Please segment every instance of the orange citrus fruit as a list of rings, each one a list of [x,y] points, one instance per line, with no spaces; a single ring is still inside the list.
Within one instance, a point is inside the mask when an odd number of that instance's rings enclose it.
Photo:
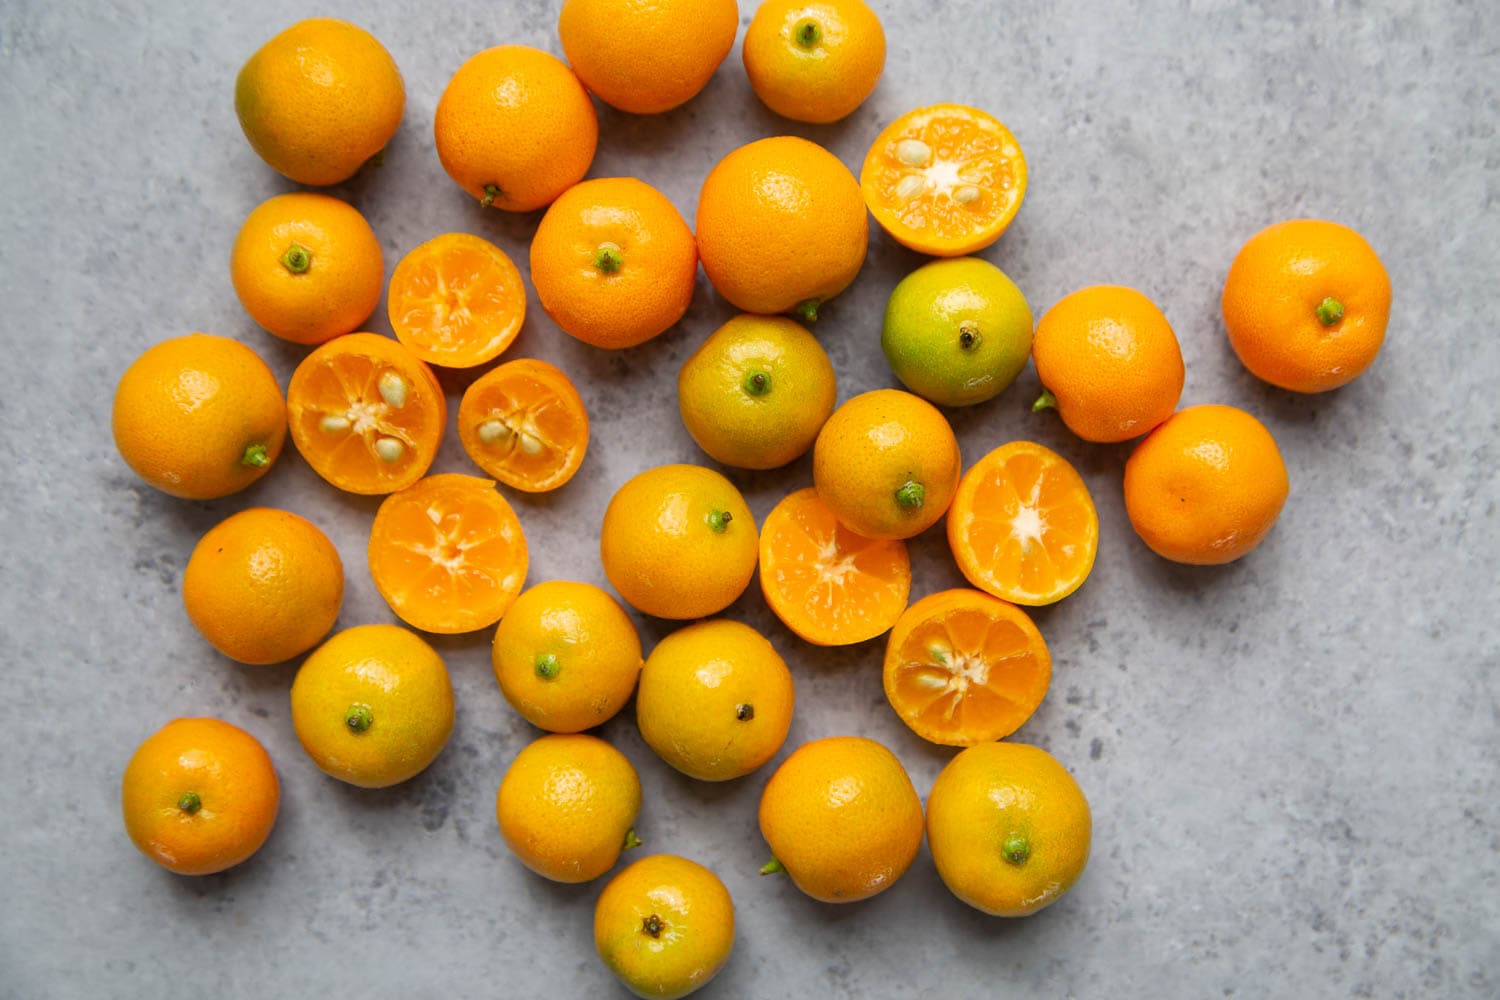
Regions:
[[[337,488],[357,494],[387,494],[402,489],[421,479],[437,453],[446,425],[446,399],[433,371],[395,340],[362,331],[337,338],[312,351],[295,369],[288,387],[286,414],[297,449],[317,474]]]
[[[235,110],[247,140],[266,163],[295,182],[317,186],[334,185],[352,176],[361,166],[382,151],[397,130],[404,113],[405,92],[402,78],[388,51],[367,31],[344,21],[328,18],[312,18],[296,23],[265,43],[241,68],[235,84]]]
[[[880,226],[897,242],[917,252],[944,257],[972,254],[994,243],[1015,218],[1027,188],[1026,160],[1015,137],[1004,124],[980,109],[958,104],[939,104],[914,110],[894,120],[876,137],[863,165],[860,181],[866,203]]]
[[[635,995],[652,1000],[677,1000],[708,984],[728,960],[734,941],[734,907],[728,890],[715,874],[701,865],[676,855],[654,855],[632,863],[615,876],[601,893],[595,907],[594,932],[595,946],[604,964]]]
[[[680,320],[691,302],[697,271],[697,251],[692,232],[671,202],[657,190],[635,178],[604,178],[585,181],[568,189],[549,206],[530,244],[530,275],[544,310],[566,333],[597,347],[615,349],[636,346],[662,333]]]
[[[794,684],[787,665],[768,640],[746,624],[718,619],[693,623],[665,637],[655,646],[641,671],[636,701],[636,717],[642,738],[663,760],[684,774],[706,781],[728,780],[748,774],[767,762],[783,745],[790,726],[794,704]]]
[[[632,828],[641,806],[641,786],[635,769],[621,752],[599,738],[583,734],[551,734],[537,739],[519,752],[506,772],[498,789],[496,811],[500,832],[508,847],[527,868],[555,882],[576,883],[591,881],[611,869],[624,849],[640,844]]]
[[[262,359],[248,347],[225,337],[196,333],[159,342],[133,361],[120,378],[112,404],[112,430],[116,447],[128,466],[150,485],[174,496],[190,499],[214,499],[242,490],[265,474],[280,454],[287,428],[285,402],[274,375]]]
[[[194,547],[183,574],[183,597],[188,617],[201,634],[221,653],[244,664],[280,663],[309,650],[330,631],[339,613],[345,582],[340,557],[328,537],[311,522],[288,511],[257,507],[233,514],[208,531]]]
[[[1177,338],[1161,310],[1140,292],[1125,286],[1090,286],[1065,296],[1040,318],[1033,337],[1032,354],[1044,392],[1032,407],[1034,411],[1055,407],[1066,426],[1081,439],[1094,442],[1121,442],[1143,435],[1169,417],[1177,405],[1184,383],[1184,366]]]
[[[537,359],[517,359],[497,366],[472,383],[462,397],[458,413],[458,434],[465,451],[483,471],[508,486],[526,492],[542,492],[558,488],[570,480],[583,462],[589,439],[589,421],[582,399],[571,380],[555,366]]]
[[[591,100],[574,73],[554,55],[523,45],[501,45],[484,50],[465,61],[446,86],[437,105],[434,121],[435,143],[441,163],[453,181],[484,205],[521,213],[544,207],[583,177],[593,160],[598,138],[597,116]]]
[[[743,62],[752,87],[765,106],[788,119],[821,124],[831,123],[849,115],[872,93],[883,71],[886,53],[886,38],[879,17],[861,0],[766,0],[758,8],[747,29],[742,48]]]
[[[965,903],[991,915],[1015,917],[1030,915],[1057,901],[1073,886],[1085,868],[1090,851],[1092,822],[1088,804],[1074,777],[1052,756],[1038,747],[1020,743],[988,742],[961,751],[942,769],[928,797],[926,819],[928,844],[939,875],[950,890]]]
[[[962,463],[958,443],[946,419],[935,407],[909,392],[882,388],[859,395],[843,403],[822,427],[814,447],[813,479],[820,498],[842,523],[861,535],[876,539],[901,539],[913,537],[943,518],[957,486]]]
[[[600,554],[606,577],[625,601],[644,613],[668,619],[694,619],[716,614],[734,602],[744,591],[754,573],[758,542],[755,522],[740,492],[721,474],[699,466],[676,464],[648,469],[624,483],[612,497],[604,515],[600,538]]]
[[[873,638],[888,630],[908,604],[912,573],[906,545],[902,540],[877,540],[864,537],[841,524],[812,487],[789,494],[766,517],[760,531],[759,579],[767,604],[782,622],[802,639],[820,645],[847,645]]]
[[[585,86],[604,102],[624,112],[639,114],[662,113],[685,103],[701,91],[732,48],[739,24],[736,0],[649,0],[621,5],[610,0],[565,0],[559,13],[558,30],[565,57]]]
[[[520,594],[528,569],[528,547],[520,522],[511,506],[494,488],[494,482],[457,473],[430,476],[385,498],[377,510],[370,532],[367,561],[377,590],[403,622],[430,633],[453,634],[475,631],[497,622]]]
[[[831,737],[803,744],[784,761],[765,786],[759,806],[759,827],[774,856],[761,874],[785,872],[802,892],[823,902],[840,903],[866,899],[890,887],[905,873],[920,848],[923,836],[923,807],[901,762],[883,745],[862,737]]]
[[[306,659],[294,678],[290,694],[292,722],[301,745],[320,769],[337,779],[365,788],[387,787],[409,779],[431,765],[447,743],[454,721],[453,695],[447,668],[438,653],[415,633],[395,625],[375,624],[352,627],[336,633]]]
[[[784,465],[805,454],[834,408],[837,392],[835,371],[822,346],[803,326],[785,317],[739,315],[719,328],[684,362],[677,379],[679,411],[686,429],[703,450],[723,465],[766,470]]]
[[[1124,504],[1134,530],[1154,552],[1173,561],[1192,564],[1223,564],[1242,557],[1261,543],[1280,513],[1289,491],[1287,472],[1275,440],[1261,422],[1247,412],[1231,406],[1209,404],[1189,407],[1171,416],[1139,444],[1126,463],[1124,475]]]
[[[185,875],[215,874],[245,861],[264,844],[274,825],[279,807],[280,785],[269,755],[251,734],[229,723],[209,718],[176,718],[138,746],[125,769],[122,782],[122,812],[127,835],[143,854],[172,872]]]
[[[1246,241],[1230,266],[1221,301],[1226,330],[1235,353],[1254,375],[1278,387],[1304,393],[1328,391],[1356,379],[1372,364],[1384,341],[1391,299],[1390,281],[1382,262],[1364,238],[1350,228],[1325,220],[1297,219],[1270,226]]]
[[[465,233],[445,233],[417,246],[403,257],[392,274],[387,300],[388,316],[397,339],[422,361],[435,365],[457,368],[479,366],[499,356],[515,339],[524,323],[526,298],[521,276],[513,261],[500,248],[482,238]]]
[[[1098,515],[1085,482],[1069,462],[1046,447],[1027,441],[1014,441],[992,450],[963,475],[947,516],[947,533],[951,551],[963,575],[976,587],[1006,601],[1031,606],[1049,605],[1073,593],[1091,573],[1098,547]]]
[[[883,669],[884,687],[888,701],[905,724],[925,740],[949,746],[969,746],[1002,738],[1018,730],[1038,708],[1050,684],[1051,660],[1045,641],[1031,619],[1019,608],[978,591],[958,588],[931,594],[911,605],[896,623],[888,640]]]
[[[710,171],[700,191],[696,220],[698,248],[704,269],[720,296],[749,313],[776,314],[795,310],[809,320],[815,319],[819,305],[849,287],[864,263],[869,225],[858,184],[844,164],[823,148],[799,137],[781,136],[759,140],[732,151]]]
[[[552,732],[575,733],[600,725],[620,711],[635,690],[642,665],[642,650],[636,627],[616,599],[592,584],[554,580],[537,584],[522,593],[501,619],[493,640],[491,655],[494,674],[504,697],[515,710],[535,726]]]

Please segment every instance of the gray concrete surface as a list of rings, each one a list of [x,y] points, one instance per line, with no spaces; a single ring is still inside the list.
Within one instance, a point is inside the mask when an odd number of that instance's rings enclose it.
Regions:
[[[1095,855],[1072,895],[1032,920],[990,920],[948,896],[924,851],[904,880],[872,902],[832,909],[754,873],[766,854],[754,817],[766,771],[720,787],[685,780],[652,756],[626,713],[601,731],[639,766],[647,796],[639,827],[651,850],[683,853],[715,868],[735,895],[740,923],[734,958],[702,997],[1492,997],[1500,993],[1500,755],[1497,751],[1497,448],[1500,23],[1480,2],[1025,4],[881,2],[891,42],[885,77],[871,100],[843,124],[812,128],[777,119],[754,101],[735,51],[697,101],[657,119],[604,111],[592,176],[641,175],[691,217],[700,180],[718,157],[751,138],[787,132],[819,140],[855,169],[880,126],[918,104],[954,99],[987,107],[1012,126],[1028,154],[1032,186],[1015,226],[985,256],[1009,271],[1039,312],[1076,287],[1102,281],[1134,284],[1164,306],[1188,364],[1184,403],[1233,402],[1261,416],[1281,443],[1294,485],[1282,519],[1259,551],[1227,569],[1192,569],[1159,561],[1129,531],[1119,486],[1128,447],[1090,447],[1026,408],[1038,388],[1033,371],[990,405],[951,414],[968,460],[1017,436],[1043,441],[1076,462],[1096,496],[1103,531],[1097,568],[1078,594],[1036,616],[1057,659],[1052,692],[1018,737],[1047,747],[1075,772],[1095,809]],[[591,908],[600,886],[556,887],[523,871],[498,838],[492,800],[505,764],[535,733],[504,704],[488,667],[489,633],[437,641],[457,685],[457,730],[430,771],[389,792],[361,792],[322,776],[295,743],[286,696],[295,665],[249,670],[218,657],[189,627],[178,596],[182,564],[199,534],[248,505],[281,505],[314,519],[339,545],[349,578],[341,625],[392,620],[368,578],[363,550],[375,501],[337,494],[290,451],[255,489],[214,503],[179,502],[144,487],[116,458],[107,423],[115,379],[134,356],[159,339],[198,329],[237,337],[266,356],[283,383],[303,352],[260,331],[237,305],[225,266],[232,237],[251,206],[292,186],[261,164],[241,137],[231,107],[234,73],[263,39],[312,10],[284,1],[226,6],[18,1],[0,10],[0,429],[5,475],[0,478],[0,997],[555,997],[620,995],[591,949]],[[1307,214],[1357,227],[1384,258],[1396,289],[1388,343],[1373,371],[1343,391],[1305,399],[1260,385],[1228,350],[1216,304],[1228,263],[1241,242],[1268,222]],[[361,22],[391,48],[408,85],[407,116],[382,165],[335,190],[368,214],[392,265],[406,249],[443,230],[490,237],[524,265],[536,217],[482,212],[445,178],[432,148],[433,107],[462,59],[500,41],[557,51],[556,2],[330,3],[316,10]],[[608,495],[634,471],[668,461],[706,461],[679,424],[672,385],[679,362],[731,311],[702,279],[690,315],[665,337],[621,355],[591,350],[560,334],[535,304],[512,356],[544,356],[573,373],[592,413],[595,435],[580,477],[553,496],[516,499],[532,547],[532,577],[602,581],[595,534]],[[284,812],[265,850],[238,871],[197,880],[169,876],[134,852],[120,826],[117,783],[135,743],[178,714],[217,714],[264,740],[284,779]],[[894,748],[924,795],[949,754],[909,735],[883,701],[879,642],[828,652],[798,642],[752,592],[729,613],[764,630],[793,666],[800,696],[788,748],[825,734],[866,733]],[[876,343],[885,295],[920,259],[873,232],[867,268],[817,327],[838,369],[841,398],[893,382]],[[771,474],[732,473],[758,516],[811,477],[808,459]],[[939,530],[913,542],[916,595],[960,582]],[[435,470],[470,468],[451,428]],[[641,620],[648,646],[669,629]]]

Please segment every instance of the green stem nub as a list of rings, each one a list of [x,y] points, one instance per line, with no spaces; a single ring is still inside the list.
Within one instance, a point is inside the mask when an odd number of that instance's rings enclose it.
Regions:
[[[737,706],[735,716],[738,721],[745,722],[753,720],[755,713],[753,705],[749,703],[745,703]]]
[[[263,468],[270,462],[267,446],[263,444],[253,444],[246,447],[242,455],[241,464],[248,467]]]
[[[965,351],[972,351],[978,348],[981,342],[981,338],[979,330],[971,324],[966,323],[960,326],[958,339],[960,348]]]
[[[653,914],[648,917],[643,919],[642,932],[653,938],[659,938],[661,933],[664,928],[664,924],[658,915]]]
[[[301,274],[308,271],[312,262],[312,255],[309,249],[299,244],[293,243],[288,248],[280,259],[280,263],[290,272],[294,274]]]
[[[1003,854],[1007,862],[1013,865],[1020,866],[1028,860],[1030,851],[1027,839],[1019,833],[1013,833],[1007,838],[1002,847]]]
[[[1056,407],[1056,398],[1050,391],[1044,388],[1041,394],[1032,405],[1031,409],[1034,414],[1046,409],[1051,409]]]
[[[783,864],[778,860],[773,857],[771,861],[762,866],[759,870],[759,874],[762,876],[785,874],[786,870]]]
[[[550,680],[556,677],[560,670],[560,666],[555,655],[548,653],[536,656],[534,669],[537,676],[544,680]]]
[[[815,323],[818,318],[818,310],[821,304],[821,300],[817,299],[808,299],[796,305],[792,311],[808,323]]]
[[[922,484],[914,480],[909,480],[896,491],[894,495],[897,503],[903,510],[912,511],[922,508],[925,498],[925,489]]]
[[[1343,318],[1345,310],[1341,302],[1331,297],[1327,297],[1315,308],[1315,313],[1320,323],[1325,327],[1333,325]]]
[[[712,530],[717,533],[724,533],[732,520],[732,513],[723,510],[710,513],[707,519]]]
[[[620,249],[616,244],[606,242],[597,248],[593,261],[595,267],[600,271],[606,274],[613,274],[619,271],[623,265],[623,257]]]
[[[363,704],[356,703],[350,706],[344,717],[344,722],[346,726],[352,733],[361,734],[367,731],[373,723],[373,715],[369,707]]]
[[[186,791],[180,798],[177,803],[178,808],[183,812],[189,815],[194,814],[200,810],[202,804],[200,796],[195,791]]]
[[[742,383],[744,390],[752,396],[762,396],[771,390],[771,374],[759,368],[748,373]]]
[[[794,30],[794,36],[798,45],[804,48],[811,48],[817,45],[822,37],[821,29],[814,21],[801,21]]]
[[[481,207],[486,208],[490,207],[503,195],[500,187],[494,184],[488,184],[483,186],[484,197],[480,201]]]
[[[630,850],[641,846],[643,842],[632,827],[627,830],[623,844],[623,850]]]

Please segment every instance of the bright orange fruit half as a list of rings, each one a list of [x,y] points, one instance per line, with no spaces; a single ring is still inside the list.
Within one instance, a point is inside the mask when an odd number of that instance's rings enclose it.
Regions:
[[[476,366],[494,359],[514,341],[524,323],[526,298],[521,276],[513,261],[498,247],[481,238],[465,233],[446,233],[417,246],[402,259],[393,272],[388,291],[388,314],[395,336],[423,361],[445,367],[459,368]]]
[[[476,380],[462,396],[458,414],[459,439],[471,459],[486,473],[513,488],[528,492],[544,492],[561,486],[571,479],[582,463],[589,441],[589,422],[583,401],[572,381],[557,367],[538,359],[518,359],[500,365]]]
[[[812,487],[788,495],[768,514],[760,533],[759,580],[768,605],[787,627],[806,641],[823,646],[854,644],[877,636],[888,630],[906,607],[912,580],[907,546],[900,540],[877,540],[864,537],[842,525]]]
[[[520,594],[528,571],[528,548],[521,525],[511,505],[495,490],[493,481],[457,474],[431,476],[383,501],[372,524],[367,560],[377,589],[400,619],[417,628],[432,633],[453,634],[478,630],[497,622]]]
[[[1045,642],[1031,619],[1019,608],[978,591],[959,588],[930,595],[913,604],[898,618],[889,638],[882,674],[887,699],[905,724],[925,740],[949,746],[971,746],[1004,738],[1019,729],[1039,706],[1050,684],[1051,660]]]
[[[958,104],[939,104],[914,110],[895,120],[878,135],[863,165],[860,181],[866,204],[880,225],[894,240],[917,252],[943,257],[971,254],[994,243],[1015,217],[1027,188],[1026,160],[1015,137],[1003,123],[980,109]]]
[[[1085,481],[1063,457],[1039,444],[1016,440],[991,451],[964,474],[947,515],[947,531],[950,547],[960,570],[974,586],[1006,601],[1031,606],[1049,605],[1074,592],[1088,576],[1094,563],[1098,544],[1098,517]]]

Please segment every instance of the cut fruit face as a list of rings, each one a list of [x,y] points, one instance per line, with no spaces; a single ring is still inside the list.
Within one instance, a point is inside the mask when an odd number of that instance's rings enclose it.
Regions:
[[[854,644],[880,635],[892,626],[906,606],[911,582],[909,555],[903,540],[871,540],[841,525],[812,487],[790,494],[769,513],[761,529],[759,571],[762,590],[772,611],[795,633],[806,641],[825,646]]]
[[[498,366],[474,382],[465,393],[460,404],[458,418],[460,440],[466,452],[483,471],[509,486],[527,492],[542,492],[562,486],[576,473],[586,453],[589,437],[589,422],[582,398],[566,375],[552,364],[534,359],[519,359]]]
[[[971,746],[1000,739],[1018,730],[1038,708],[1050,684],[1051,658],[1041,634],[1023,610],[978,591],[956,588],[927,596],[907,609],[896,622],[887,645],[883,676],[887,699],[905,724],[927,741],[950,746]]]
[[[1097,553],[1098,517],[1086,485],[1075,469],[1058,454],[1038,444],[1017,440],[993,450],[963,475],[948,515],[947,530],[950,547],[960,570],[973,585],[990,594],[1015,603],[1034,606],[1051,604],[1074,592],[1090,574]]]
[[[514,342],[524,321],[526,300],[522,278],[514,263],[499,247],[470,234],[448,232],[410,250],[393,271],[388,292],[388,315],[396,337],[423,361],[441,366],[459,368],[477,366],[495,358]]]
[[[1026,164],[1020,145],[1005,125],[984,111],[960,104],[939,104],[911,111],[890,124],[876,138],[863,165],[860,181],[866,204],[880,225],[899,243],[918,252],[939,256],[957,256],[972,253],[992,244],[1010,224],[1020,206],[1027,186]]]
[[[488,480],[456,474],[431,476],[386,499],[377,511],[371,531],[367,560],[376,587],[398,617],[416,628],[435,633],[452,634],[477,630],[497,622],[520,594],[528,569],[528,548],[521,525],[513,509]]]

